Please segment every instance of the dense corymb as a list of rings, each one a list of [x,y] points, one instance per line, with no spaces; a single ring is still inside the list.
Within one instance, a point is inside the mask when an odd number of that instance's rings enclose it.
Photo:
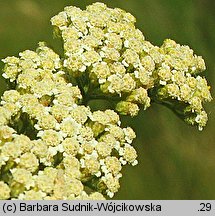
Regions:
[[[5,64],[3,76],[8,82],[10,89],[4,92],[0,105],[0,199],[48,200],[87,199],[104,199],[113,196],[119,190],[122,167],[127,164],[137,165],[137,153],[132,144],[136,136],[131,127],[121,127],[120,115],[136,116],[140,108],[146,109],[154,103],[162,104],[170,108],[181,118],[192,125],[197,125],[200,130],[207,124],[207,114],[203,107],[203,103],[212,99],[206,79],[198,75],[206,69],[202,57],[195,55],[188,46],[182,46],[169,39],[165,40],[160,47],[152,45],[135,26],[135,18],[130,14],[118,8],[112,9],[101,3],[94,3],[84,10],[71,6],[67,7],[51,19],[55,35],[61,38],[64,52],[62,57],[48,47],[44,42],[40,42],[36,51],[27,50],[19,53],[19,57],[8,57],[2,60]],[[110,109],[92,111],[88,102],[92,99],[101,99],[110,101],[114,106]]]

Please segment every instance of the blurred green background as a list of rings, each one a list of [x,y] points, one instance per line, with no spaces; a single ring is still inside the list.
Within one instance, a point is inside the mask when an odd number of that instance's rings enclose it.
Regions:
[[[139,165],[135,167],[127,166],[123,171],[123,177],[121,181],[121,188],[119,192],[115,197],[117,199],[215,199],[215,101],[205,106],[209,114],[209,121],[207,126],[201,133],[195,128],[188,126],[177,118],[171,111],[159,105],[154,105],[151,108],[132,119],[128,118],[123,118],[123,125],[127,124],[133,127],[137,134],[137,138],[134,144],[138,151],[139,161]],[[171,38],[181,44],[186,44],[193,48],[196,54],[203,56],[206,62],[207,70],[204,74],[212,87],[212,94],[214,97],[215,75],[215,0],[128,0],[124,1],[120,0],[110,0],[108,1],[101,1],[112,7],[119,7],[133,14],[137,19],[137,27],[142,30],[147,40],[151,41],[154,45],[160,45],[165,38]],[[60,44],[57,39],[53,39],[52,32],[52,28],[49,21],[51,17],[59,12],[67,5],[71,5],[78,6],[82,8],[91,3],[97,1],[59,0],[0,0],[0,59],[10,55],[18,55],[19,52],[28,49],[35,49],[39,41],[47,41],[57,52],[60,48]],[[2,94],[6,87],[2,77],[0,80],[0,94]],[[1,62],[0,70],[3,66]]]

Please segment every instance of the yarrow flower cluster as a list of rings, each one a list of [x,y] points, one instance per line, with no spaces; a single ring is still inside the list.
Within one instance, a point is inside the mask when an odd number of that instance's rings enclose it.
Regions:
[[[167,39],[164,42],[159,51],[162,53],[162,60],[158,69],[153,72],[153,75],[155,79],[155,87],[153,90],[155,94],[155,100],[157,100],[168,106],[172,109],[178,114],[182,116],[186,122],[192,125],[198,125],[199,130],[203,129],[207,122],[207,114],[203,108],[203,103],[207,101],[211,101],[212,99],[210,92],[210,86],[208,86],[205,78],[198,75],[198,74],[206,69],[204,61],[202,57],[194,55],[192,50],[187,46],[182,46],[176,43],[175,41]]]
[[[155,64],[153,60],[150,56],[143,53],[143,49],[148,49],[148,42],[145,41],[143,35],[140,30],[136,29],[134,24],[136,19],[130,14],[118,8],[112,9],[101,3],[96,3],[89,6],[84,10],[74,7],[66,7],[64,11],[55,16],[51,19],[51,23],[55,27],[56,35],[62,38],[64,46],[64,55],[63,65],[71,76],[75,77],[83,83],[84,87],[88,89],[89,97],[93,97],[95,93],[103,95],[118,96],[116,108],[120,113],[133,116],[137,115],[139,109],[138,105],[143,105],[144,109],[150,106],[150,99],[146,90],[153,86],[152,72],[155,68]]]
[[[3,60],[6,63],[4,77],[8,78],[11,82],[15,82],[16,90],[8,90],[2,95],[0,118],[0,131],[1,145],[0,149],[1,185],[1,199],[6,199],[10,198],[17,199],[102,199],[104,193],[111,197],[119,190],[119,180],[121,176],[121,170],[122,166],[128,163],[135,165],[137,155],[135,149],[130,145],[135,137],[134,131],[130,128],[121,128],[119,116],[113,110],[97,111],[91,112],[89,107],[78,104],[82,97],[81,93],[78,87],[68,82],[63,71],[59,70],[61,65],[59,56],[55,53],[42,42],[36,52],[26,51],[20,54],[20,58],[13,57],[9,57]]]
[[[71,6],[66,8],[50,20],[55,29],[55,34],[63,40],[64,55],[62,58],[44,43],[40,42],[36,51],[27,50],[20,53],[18,57],[8,57],[2,60],[5,64],[3,76],[8,82],[11,89],[4,92],[1,102],[0,111],[0,199],[22,199],[26,200],[35,199],[53,200],[64,199],[102,199],[113,196],[119,190],[122,166],[128,164],[137,165],[137,152],[131,144],[136,136],[131,127],[122,128],[118,113],[133,116],[137,115],[140,107],[148,108],[152,102],[161,103],[171,108],[186,121],[190,124],[198,126],[200,130],[206,125],[207,115],[203,108],[201,103],[212,100],[206,79],[198,75],[206,69],[202,57],[196,56],[188,46],[182,46],[171,40],[165,40],[161,47],[157,47],[146,41],[142,33],[135,26],[135,18],[129,13],[117,8],[112,10],[102,3],[94,3],[84,10]],[[91,99],[105,99],[114,102],[116,112],[111,109],[92,111],[88,104]]]
[[[133,116],[137,115],[141,105],[145,109],[149,107],[154,97],[161,102],[166,103],[170,99],[169,103],[183,104],[183,109],[180,107],[183,117],[188,123],[198,125],[200,130],[207,123],[207,115],[202,107],[202,103],[212,99],[210,94],[209,87],[206,80],[198,75],[198,74],[206,69],[204,61],[201,56],[196,56],[188,46],[181,46],[172,40],[165,40],[161,47],[154,46],[148,41],[146,41],[141,31],[135,27],[135,23],[136,19],[129,13],[117,8],[113,9],[108,8],[105,4],[98,3],[88,6],[85,11],[71,6],[66,8],[51,19],[52,24],[55,28],[56,34],[63,40],[64,48],[64,54],[63,65],[70,76],[75,77],[79,80],[83,89],[87,89],[88,97],[95,97],[101,95],[105,98],[111,97],[115,102],[117,111],[121,114]]]

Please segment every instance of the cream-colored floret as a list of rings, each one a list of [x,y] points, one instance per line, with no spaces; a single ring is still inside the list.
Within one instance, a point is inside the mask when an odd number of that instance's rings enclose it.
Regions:
[[[62,143],[65,153],[68,153],[66,154],[76,156],[77,152],[78,154],[79,148],[79,144],[77,140],[73,138],[67,138],[63,140]]]
[[[10,191],[11,191],[9,186],[5,183],[2,181],[0,181],[0,200],[5,200],[10,198]]]
[[[39,163],[37,157],[32,153],[23,153],[25,154],[21,155],[18,163],[18,166],[25,168],[27,170],[28,170],[33,173],[35,171],[38,169]]]
[[[32,186],[34,186],[34,181],[32,177],[32,173],[29,170],[21,168],[15,168],[10,170],[12,174],[13,178],[13,181],[15,181],[19,183],[24,185],[25,187],[26,188],[28,189]]]

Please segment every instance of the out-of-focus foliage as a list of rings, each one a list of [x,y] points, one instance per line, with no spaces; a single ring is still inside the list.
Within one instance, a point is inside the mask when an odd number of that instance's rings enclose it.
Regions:
[[[132,126],[135,130],[137,135],[136,144],[139,157],[139,165],[135,167],[125,169],[120,191],[115,198],[120,199],[215,199],[215,140],[214,132],[215,114],[214,101],[205,107],[209,114],[208,126],[201,132],[185,124],[164,107],[156,105],[132,119],[125,117],[123,123]],[[202,55],[206,62],[207,70],[205,74],[209,83],[212,87],[212,96],[214,95],[215,77],[214,72],[215,68],[215,64],[213,59],[215,54],[215,26],[214,22],[215,18],[215,2],[211,0],[173,0],[154,0],[150,1],[132,0],[123,1],[117,0],[101,1],[112,7],[119,7],[133,14],[137,19],[137,27],[142,30],[147,39],[156,45],[160,45],[165,38],[171,38],[181,44],[186,44],[195,49],[196,55]],[[0,58],[13,55],[17,55],[20,51],[27,49],[35,49],[38,41],[47,41],[56,51],[60,52],[60,44],[58,40],[54,40],[52,36],[52,28],[49,22],[50,18],[62,10],[65,5],[72,5],[84,8],[89,4],[97,1],[39,0],[9,0],[7,1],[0,1]],[[2,94],[6,87],[1,77],[0,82],[0,93]]]

